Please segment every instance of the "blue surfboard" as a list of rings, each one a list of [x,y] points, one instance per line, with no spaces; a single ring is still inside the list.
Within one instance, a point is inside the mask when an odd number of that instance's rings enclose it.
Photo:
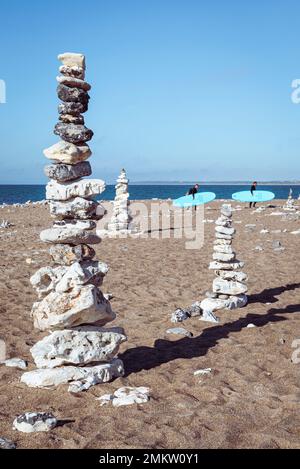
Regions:
[[[254,190],[252,196],[251,191],[242,191],[232,194],[232,199],[235,200],[242,202],[266,202],[274,199],[276,195],[272,192],[268,191]]]
[[[216,197],[216,194],[212,192],[204,192],[200,193],[196,193],[194,199],[192,195],[190,195],[184,196],[177,199],[173,200],[173,205],[177,207],[185,208],[186,207],[202,205],[209,202],[213,201]]]

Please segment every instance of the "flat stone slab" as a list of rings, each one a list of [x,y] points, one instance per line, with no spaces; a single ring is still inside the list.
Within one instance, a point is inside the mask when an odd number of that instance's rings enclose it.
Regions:
[[[109,363],[107,363],[88,367],[66,366],[49,369],[38,369],[22,374],[21,381],[30,387],[41,388],[52,388],[64,384],[70,383],[69,392],[80,392],[86,390],[95,385],[107,382],[124,375],[124,367],[123,362],[119,359],[114,359]]]
[[[100,194],[105,191],[106,186],[104,181],[99,179],[81,179],[75,182],[67,183],[59,183],[53,180],[48,183],[46,187],[46,196],[47,200],[52,200],[65,201],[71,199],[75,197],[92,198]]]
[[[45,230],[40,233],[40,238],[43,242],[47,243],[62,244],[71,244],[75,245],[82,244],[98,244],[101,242],[101,238],[94,234],[89,231],[74,227],[55,227]]]

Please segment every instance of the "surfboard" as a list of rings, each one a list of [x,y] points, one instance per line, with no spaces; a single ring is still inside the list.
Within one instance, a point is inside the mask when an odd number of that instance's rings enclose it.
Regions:
[[[173,200],[173,205],[177,207],[185,208],[186,207],[202,205],[209,202],[213,201],[216,197],[216,194],[212,192],[204,192],[200,193],[196,193],[194,199],[192,195],[190,195],[184,196],[177,199]]]
[[[257,190],[253,191],[253,195],[252,196],[251,191],[242,191],[232,194],[232,199],[235,200],[242,202],[264,202],[272,200],[275,198],[275,194],[273,192],[260,190]]]

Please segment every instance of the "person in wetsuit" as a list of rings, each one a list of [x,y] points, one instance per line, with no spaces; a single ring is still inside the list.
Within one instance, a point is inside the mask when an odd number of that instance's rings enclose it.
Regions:
[[[192,195],[194,200],[195,198],[195,194],[198,193],[199,185],[200,184],[196,184],[191,188],[190,188],[187,194],[188,195]],[[195,205],[195,209],[196,211],[196,207]]]
[[[254,195],[254,191],[255,191],[257,186],[257,182],[255,180],[252,184],[250,191],[252,195]],[[256,206],[256,202],[250,202],[249,204],[249,208],[253,207],[252,206],[252,203],[254,208]]]

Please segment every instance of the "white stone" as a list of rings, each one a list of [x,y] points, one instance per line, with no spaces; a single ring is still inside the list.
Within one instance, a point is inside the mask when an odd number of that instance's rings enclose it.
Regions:
[[[56,427],[57,423],[57,419],[53,415],[49,413],[45,413],[27,412],[27,413],[20,415],[14,420],[13,425],[14,429],[24,433],[42,432],[46,432]]]
[[[59,280],[55,287],[55,291],[62,293],[66,292],[79,285],[84,285],[90,283],[98,287],[102,284],[103,278],[108,272],[108,267],[105,263],[98,261],[84,261],[80,263],[76,262],[67,268],[63,276]]]
[[[210,263],[209,268],[211,270],[236,270],[244,267],[244,262],[242,262],[237,260],[233,262],[220,262],[214,261]]]
[[[227,254],[234,254],[234,251],[232,250],[232,246],[227,244],[221,244],[219,245],[214,245],[213,249],[214,249],[215,252]]]
[[[201,369],[197,370],[194,372],[194,376],[204,375],[208,375],[212,373],[212,369],[210,368],[204,368],[206,369]]]
[[[214,252],[213,255],[213,260],[222,262],[226,262],[233,261],[235,258],[235,254],[234,252],[230,253]]]
[[[223,226],[216,226],[215,229],[216,232],[220,234],[231,235],[233,235],[235,233],[235,229],[231,227],[228,228]]]
[[[227,300],[226,301],[226,309],[232,310],[234,309],[241,308],[247,305],[248,299],[246,295],[245,294],[242,294],[238,295],[232,296]]]
[[[221,233],[218,233],[217,231],[216,235],[216,239],[227,240],[231,240],[234,238],[232,237],[234,236],[225,234]]]
[[[77,287],[66,293],[51,292],[41,301],[33,304],[32,313],[34,320],[34,325],[38,330],[56,329],[60,329],[77,326],[83,324],[87,324],[96,323],[97,326],[102,326],[115,319],[115,315],[111,309],[110,303],[104,298],[102,292],[92,285],[86,285],[81,287]]]
[[[58,76],[56,79],[59,84],[62,84],[66,86],[79,88],[85,90],[83,91],[88,91],[91,89],[91,85],[89,84],[85,81],[77,78],[65,76]]]
[[[226,307],[226,300],[224,300],[216,298],[205,298],[205,299],[201,301],[201,307],[203,311],[208,311],[212,312],[223,309]]]
[[[65,226],[59,227],[57,226],[52,228],[44,230],[40,233],[40,238],[43,242],[47,243],[64,244],[72,244],[76,245],[81,244],[97,244],[101,242],[101,239],[97,235],[85,230],[78,228],[75,226]]]
[[[75,197],[92,198],[100,194],[104,191],[106,186],[104,181],[99,179],[81,179],[74,182],[66,183],[60,183],[54,180],[50,180],[46,187],[46,196],[47,200],[56,200],[63,201],[71,199]]]
[[[75,164],[87,160],[91,156],[92,152],[87,144],[79,146],[73,144],[69,142],[63,141],[59,141],[59,142],[44,150],[43,152],[46,158],[58,162],[69,164]]]
[[[241,282],[247,281],[248,278],[246,274],[242,272],[238,271],[223,271],[219,270],[221,271],[216,271],[216,274],[223,279],[227,280],[231,280]]]
[[[100,204],[93,200],[88,200],[81,197],[76,197],[65,201],[50,201],[50,214],[57,219],[62,220],[70,218],[71,219],[90,219],[88,218],[98,219],[102,217],[106,212],[102,213]]]
[[[232,240],[230,239],[220,239],[218,238],[214,240],[214,245],[217,246],[230,246],[232,244]]]
[[[149,401],[150,389],[146,387],[122,387],[110,395],[106,394],[96,399],[101,402],[100,406],[106,405],[110,403],[115,407],[125,406],[129,405],[145,403]]]
[[[94,366],[85,367],[69,366],[65,366],[57,368],[47,369],[38,369],[22,374],[21,381],[30,387],[43,388],[51,388],[59,385],[73,382],[69,389],[72,392],[78,392],[89,389],[93,385],[104,383],[116,378],[123,376],[124,372],[124,367],[123,362],[119,359],[113,359],[111,362]]]
[[[58,60],[61,61],[64,66],[71,67],[77,67],[81,68],[85,70],[85,57],[83,54],[77,53],[65,52],[67,53],[59,54],[58,56]]]
[[[27,369],[27,363],[25,360],[18,358],[12,358],[0,362],[0,364],[2,364],[8,367],[12,367],[17,368],[23,370]]]
[[[248,289],[246,285],[242,283],[235,281],[228,280],[220,278],[216,278],[213,282],[213,292],[221,294],[232,295],[238,295],[244,293],[246,293]]]
[[[120,344],[127,340],[123,330],[116,328],[107,329],[90,326],[84,326],[74,329],[68,329],[61,331],[55,331],[35,344],[30,350],[35,363],[38,368],[54,368],[60,366],[69,364],[76,365],[85,365],[95,362],[108,362],[117,354]]]
[[[91,220],[55,220],[53,226],[54,227],[76,228],[78,229],[90,231],[95,229],[97,225],[95,221]]]

